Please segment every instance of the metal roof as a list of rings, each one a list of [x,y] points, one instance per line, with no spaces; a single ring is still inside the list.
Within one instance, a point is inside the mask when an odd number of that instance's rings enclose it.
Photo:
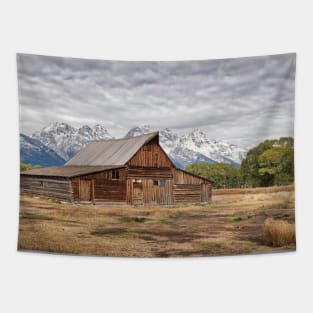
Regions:
[[[71,159],[65,164],[65,167],[72,165],[107,166],[117,165],[121,166],[126,164],[143,145],[151,140],[158,135],[158,132],[151,133],[135,137],[119,139],[105,140],[93,141],[91,142]]]
[[[122,166],[53,166],[55,167],[51,167],[36,169],[34,169],[26,171],[20,173],[23,177],[23,175],[28,176],[28,175],[33,176],[40,176],[63,177],[69,178],[73,177],[83,175],[99,172],[116,168],[120,168]]]

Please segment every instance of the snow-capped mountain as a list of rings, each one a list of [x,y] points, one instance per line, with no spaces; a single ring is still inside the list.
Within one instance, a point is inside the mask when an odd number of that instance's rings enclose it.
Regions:
[[[44,167],[50,166],[63,165],[66,161],[62,158],[54,151],[36,139],[30,137],[20,133],[20,162],[35,165],[40,165]]]
[[[183,167],[188,164],[205,161],[210,163],[221,162],[230,163],[239,166],[245,156],[247,151],[234,145],[222,141],[212,140],[209,139],[206,133],[199,129],[195,129],[190,133],[182,135],[181,136],[167,128],[160,131],[160,143],[169,156],[178,167]],[[141,135],[151,131],[149,125],[145,125],[141,127],[137,126],[129,130],[125,137],[129,137]]]
[[[130,129],[125,136],[125,138],[135,137],[138,136],[149,133],[150,131],[150,126],[148,125],[144,125],[142,126],[137,126]]]
[[[78,129],[71,126],[65,123],[61,122],[56,122],[44,128],[40,131],[34,133],[31,137],[36,139],[40,141],[52,149],[63,158],[68,161],[71,158],[79,151],[90,141],[95,140],[99,140],[112,139],[113,137],[109,134],[108,130],[101,125],[96,125],[92,128],[86,125],[85,125]]]
[[[160,144],[175,164],[181,168],[189,164],[203,161],[211,163],[220,162],[224,162],[233,164],[239,166],[246,154],[246,150],[225,142],[217,140],[211,140],[203,130],[196,129],[186,134],[181,135],[167,128],[159,131],[160,137]],[[57,123],[52,124],[33,134],[32,138],[38,140],[45,145],[52,149],[65,160],[69,160],[90,141],[95,140],[104,140],[113,138],[105,127],[96,124],[93,128],[86,125],[77,129],[65,123]],[[132,127],[124,137],[127,138],[141,135],[153,131],[149,125]]]
[[[181,150],[189,149],[189,150],[197,152],[203,155],[216,162],[232,163],[236,164],[240,164],[244,158],[247,151],[232,144],[221,141],[214,140],[210,140],[206,134],[202,130],[198,129],[194,129],[193,131],[185,135],[181,136],[177,147]]]

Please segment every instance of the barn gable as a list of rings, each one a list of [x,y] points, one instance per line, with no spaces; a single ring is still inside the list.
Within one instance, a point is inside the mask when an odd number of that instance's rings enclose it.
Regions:
[[[149,168],[147,167],[156,168],[167,168],[176,167],[159,144],[159,139],[157,135],[148,142],[143,145],[132,157],[127,163],[128,166],[133,167],[142,167]]]
[[[71,165],[78,165],[101,166],[112,166],[125,165],[143,145],[150,141],[155,137],[158,136],[158,132],[152,133],[136,137],[119,139],[105,140],[95,141],[91,142],[64,165],[66,166]]]

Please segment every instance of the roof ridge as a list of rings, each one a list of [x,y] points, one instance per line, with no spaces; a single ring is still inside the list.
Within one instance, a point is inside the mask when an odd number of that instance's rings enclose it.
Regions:
[[[104,139],[92,140],[87,143],[97,142],[101,142],[106,141],[104,142],[113,141],[117,141],[128,140],[132,140],[132,139],[141,137],[154,135],[159,134],[159,131],[154,131],[156,132],[152,132],[144,134],[137,136],[130,137],[126,138],[125,137],[121,138]]]

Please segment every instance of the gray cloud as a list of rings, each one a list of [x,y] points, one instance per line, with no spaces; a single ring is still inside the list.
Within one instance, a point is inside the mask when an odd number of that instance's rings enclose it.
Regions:
[[[63,121],[77,127],[86,124],[90,125],[100,123],[106,126],[114,136],[122,136],[131,126],[149,124],[154,129],[171,128],[179,132],[184,132],[196,127],[205,129],[211,138],[222,139],[243,146],[251,146],[266,138],[293,136],[295,58],[295,54],[289,54],[259,57],[201,61],[147,62],[103,61],[18,54],[18,71],[21,132],[29,134],[55,121]]]

